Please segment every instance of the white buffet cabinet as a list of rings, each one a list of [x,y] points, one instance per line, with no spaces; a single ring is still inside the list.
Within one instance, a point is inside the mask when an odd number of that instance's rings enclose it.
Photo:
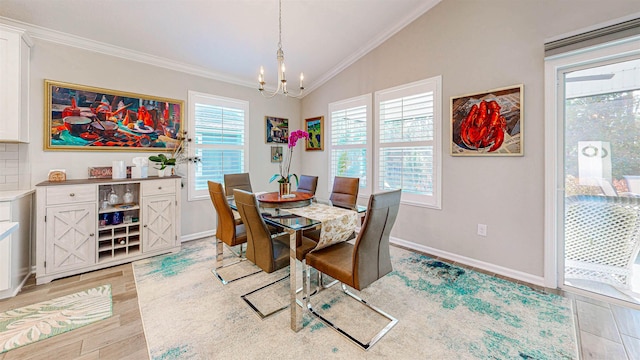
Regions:
[[[44,182],[36,185],[36,284],[42,284],[63,277],[129,262],[139,259],[180,250],[180,176],[120,180],[104,179],[70,180],[62,182]]]

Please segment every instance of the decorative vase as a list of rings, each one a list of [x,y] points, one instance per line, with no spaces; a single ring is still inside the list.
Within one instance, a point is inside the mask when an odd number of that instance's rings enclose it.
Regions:
[[[290,183],[279,183],[279,195],[281,196],[290,194]]]
[[[158,169],[158,177],[164,177],[165,175],[166,170],[167,168],[163,169]]]

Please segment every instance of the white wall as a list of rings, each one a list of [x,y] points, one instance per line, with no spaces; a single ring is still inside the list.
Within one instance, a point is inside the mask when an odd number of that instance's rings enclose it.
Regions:
[[[49,169],[66,169],[68,179],[87,179],[87,166],[110,165],[113,159],[124,160],[130,165],[132,157],[152,155],[156,152],[52,151],[43,151],[44,100],[44,79],[52,80],[181,100],[185,100],[185,123],[188,116],[186,103],[189,90],[249,101],[250,105],[250,151],[249,170],[253,187],[257,190],[277,190],[277,183],[269,184],[268,179],[278,171],[278,165],[270,163],[270,144],[265,144],[264,115],[289,118],[291,130],[300,129],[300,100],[279,97],[269,100],[263,99],[257,90],[191,75],[132,61],[43,41],[36,39],[31,58],[30,128],[31,134],[29,148],[32,171],[31,185],[46,181]],[[215,229],[216,216],[210,200],[188,202],[186,186],[182,193],[182,236],[188,238]],[[292,167],[297,171],[302,156],[295,154]],[[150,175],[155,175],[155,170],[150,169]]]
[[[543,100],[544,40],[640,11],[640,1],[550,0],[445,0],[353,65],[303,99],[303,118],[327,115],[328,103],[438,75],[443,76],[443,127],[442,211],[403,205],[392,233],[393,237],[414,243],[416,248],[436,250],[513,272],[539,278],[543,277],[544,209],[544,105]],[[450,97],[524,83],[524,157],[450,157],[449,152]],[[326,197],[328,193],[327,172],[328,152],[305,152],[302,172],[320,175],[318,197]],[[476,236],[477,223],[488,224],[488,237]]]

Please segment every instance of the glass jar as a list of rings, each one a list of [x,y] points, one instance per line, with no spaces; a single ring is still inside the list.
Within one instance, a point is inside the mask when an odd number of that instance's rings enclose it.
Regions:
[[[108,208],[109,206],[108,198],[108,193],[105,191],[104,190],[102,200],[100,206],[101,209],[104,210]]]
[[[119,204],[119,197],[115,191],[113,187],[111,187],[111,191],[110,191],[108,199],[108,203],[113,206]]]
[[[134,198],[133,194],[130,189],[129,186],[127,186],[126,191],[123,196],[123,201],[125,204],[129,204],[133,203],[133,198]]]

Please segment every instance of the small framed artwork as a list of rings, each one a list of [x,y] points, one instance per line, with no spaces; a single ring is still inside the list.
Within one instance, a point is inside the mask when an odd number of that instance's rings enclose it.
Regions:
[[[451,155],[456,156],[523,156],[523,84],[471,94],[451,98]]]
[[[72,151],[84,150],[107,151],[138,151],[171,152],[181,143],[179,136],[184,113],[184,101],[178,100],[60,82],[45,80],[45,101],[44,150],[49,151],[53,150]]]
[[[281,163],[283,160],[283,146],[271,146],[271,162],[274,163]]]
[[[265,116],[266,143],[287,143],[289,131],[288,126],[288,119],[275,117]]]
[[[305,129],[309,134],[309,138],[306,142],[306,151],[323,150],[324,138],[324,116],[319,117],[305,119]]]

